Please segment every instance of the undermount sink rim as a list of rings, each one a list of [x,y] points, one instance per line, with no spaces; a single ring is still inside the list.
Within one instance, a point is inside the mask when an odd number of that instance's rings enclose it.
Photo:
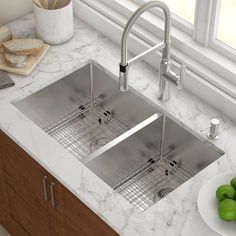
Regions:
[[[161,115],[156,105],[151,101],[147,101],[148,99],[143,95],[138,93],[136,89],[131,89],[132,92],[141,99],[142,99],[154,109],[155,109],[157,113],[153,114],[154,115],[150,116],[145,120],[140,123],[146,123],[145,122],[149,123],[163,116],[169,117],[162,112]],[[209,141],[190,129],[189,127],[183,124],[181,122],[175,121],[171,118],[168,119],[170,119],[177,124],[181,123],[182,128],[186,130],[191,134],[193,135],[199,140],[204,143],[207,143],[207,145],[216,146],[211,142]],[[118,78],[113,74],[105,68],[95,61],[91,60],[88,63],[81,68],[79,70],[83,68],[84,67],[91,65],[91,64],[99,67],[99,69],[103,69],[101,70],[117,82]],[[133,135],[137,132],[141,130],[147,126],[144,124],[142,125],[137,128],[137,127],[135,127],[139,125],[134,126],[134,132],[130,134],[126,134],[132,129],[130,129],[124,133],[123,140],[125,140],[129,137]],[[107,150],[109,150],[114,146],[118,145],[121,141],[122,140],[117,140],[117,142],[112,144],[112,147],[107,148]],[[101,147],[101,153],[94,157],[94,159],[95,159],[101,155],[104,151]],[[63,77],[55,82],[49,85],[49,86],[59,81],[64,79],[66,77]],[[88,167],[86,164],[91,160],[87,161],[84,162],[80,160],[83,164]],[[97,174],[96,177],[100,178]],[[105,183],[103,179],[101,179],[104,183]],[[125,134],[127,137],[124,138]],[[42,89],[44,89],[48,87],[48,86],[44,88]],[[36,93],[35,91],[32,95]],[[14,100],[13,104],[13,106],[15,102]],[[153,120],[148,120],[152,118]],[[181,185],[177,187],[178,189]],[[188,180],[192,178],[192,177],[188,179]],[[110,141],[113,142],[114,140]],[[217,149],[221,150],[218,148],[217,148]],[[93,172],[91,169],[90,170]]]

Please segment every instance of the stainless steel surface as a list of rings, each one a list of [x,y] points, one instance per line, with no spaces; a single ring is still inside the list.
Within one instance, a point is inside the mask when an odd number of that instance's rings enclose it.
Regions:
[[[50,186],[51,200],[52,206],[54,209],[57,205],[55,201],[54,190],[55,182],[52,182]]]
[[[207,134],[207,137],[210,139],[214,140],[218,140],[219,138],[219,129],[220,121],[217,119],[212,119],[211,122],[210,130]]]
[[[181,185],[187,180],[192,177],[191,174],[173,162],[168,162],[164,159],[150,159],[148,163],[140,169],[139,173],[133,176],[129,176],[123,180],[123,183],[119,183],[118,188],[116,185],[114,188],[117,192],[122,194],[129,202],[135,205],[138,209],[142,211],[146,209],[175,189],[176,187]]]
[[[160,157],[162,158],[164,154],[164,148],[165,136],[166,122],[166,116],[163,116],[162,123],[161,139],[160,146]]]
[[[62,144],[62,145],[76,156],[79,157],[85,157],[96,150],[100,148],[123,133],[129,130],[129,127],[124,124],[118,120],[108,111],[103,110],[103,108],[99,106],[95,103],[91,105],[90,103],[82,106],[77,109],[46,128],[45,130],[49,135],[53,137]]]
[[[49,200],[47,190],[47,185],[46,180],[47,182],[47,176],[44,176],[43,179],[43,185],[44,195],[45,201],[48,201]]]
[[[85,164],[92,160],[103,153],[116,145],[122,141],[126,139],[134,134],[138,131],[140,130],[157,119],[158,119],[160,115],[156,113],[156,114],[153,115],[146,119],[142,122],[130,129],[129,130],[129,131],[124,133],[102,147],[98,149],[83,159],[82,162]]]
[[[122,94],[117,88],[117,80],[99,65],[92,63],[24,99],[13,104],[47,133],[53,137],[77,157],[100,178],[122,195],[139,209],[143,211],[156,202],[223,155],[222,151],[209,142],[201,141],[183,127],[178,125],[166,116],[160,116],[154,107],[131,90]],[[50,187],[52,206],[56,206],[54,191],[55,183],[53,182]],[[46,190],[46,178],[43,185]]]
[[[169,81],[177,85],[178,85],[180,81],[184,75],[183,70],[185,70],[185,66],[181,66],[180,75],[176,74],[171,70],[170,53],[170,31],[171,23],[170,12],[168,6],[164,3],[160,1],[151,1],[144,4],[136,10],[127,23],[123,32],[121,44],[121,53],[120,74],[119,78],[120,82],[120,91],[124,92],[128,91],[128,78],[129,68],[130,64],[134,62],[143,58],[144,56],[157,50],[163,49],[162,52],[162,59],[160,64],[159,73],[159,90],[158,99],[164,101],[168,100],[170,95],[169,92]],[[163,43],[157,45],[140,54],[127,62],[127,41],[129,33],[132,27],[138,18],[146,11],[155,7],[160,8],[163,12],[165,16],[164,38]]]
[[[173,189],[166,187],[168,188],[166,188],[159,190],[158,189],[157,196],[157,197],[162,198],[163,198],[169,194],[169,193],[173,191]],[[154,189],[155,193],[156,193],[156,192]],[[156,200],[155,198],[154,200]]]
[[[100,148],[122,134],[150,117],[158,111],[151,106],[143,99],[132,91],[123,94],[117,88],[117,79],[104,70],[99,64],[91,63],[73,73],[24,99],[14,103],[15,106],[46,132],[53,137],[72,153],[79,158],[83,158]]]
[[[225,153],[207,141],[203,142],[185,129],[177,124],[167,117],[160,117],[132,135],[90,161],[85,165],[89,168],[106,183],[120,193],[140,210],[145,210],[161,198],[164,194],[168,194],[167,188],[170,191],[175,189],[221,156]]]

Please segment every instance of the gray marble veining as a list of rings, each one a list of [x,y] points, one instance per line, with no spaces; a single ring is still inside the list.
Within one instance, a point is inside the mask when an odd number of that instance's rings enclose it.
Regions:
[[[121,235],[128,236],[155,236],[159,235],[166,236],[216,236],[217,234],[210,230],[201,219],[196,204],[198,192],[203,184],[214,175],[236,169],[236,124],[219,112],[183,89],[171,88],[171,100],[165,103],[160,102],[156,98],[158,86],[157,72],[145,63],[141,62],[133,66],[130,70],[130,85],[153,103],[158,109],[163,111],[180,124],[185,125],[190,130],[195,131],[200,138],[205,138],[206,130],[212,117],[217,117],[221,120],[220,133],[220,139],[214,143],[225,151],[225,155],[160,201],[144,212],[140,213],[122,197],[116,193],[96,176],[79,161],[20,112],[10,102],[21,99],[48,85],[88,63],[90,59],[97,61],[112,73],[118,76],[118,67],[120,52],[120,47],[90,27],[79,20],[75,18],[75,34],[71,41],[63,45],[51,47],[48,53],[29,78],[13,75],[12,78],[17,85],[13,88],[6,89],[0,91],[0,127],[38,162],[60,181],[97,214],[103,219]],[[23,18],[10,24],[15,36],[34,36],[34,24],[32,15],[28,15]]]

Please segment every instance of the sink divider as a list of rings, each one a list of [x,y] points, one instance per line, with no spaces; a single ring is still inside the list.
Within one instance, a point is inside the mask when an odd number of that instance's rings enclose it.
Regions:
[[[98,149],[86,157],[81,161],[85,164],[86,164],[94,159],[99,156],[106,151],[110,149],[114,146],[123,141],[146,126],[161,117],[156,113],[143,121],[126,132],[122,134],[113,140],[102,147]]]

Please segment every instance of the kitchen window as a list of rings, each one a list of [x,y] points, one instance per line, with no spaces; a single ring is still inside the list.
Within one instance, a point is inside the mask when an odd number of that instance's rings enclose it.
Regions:
[[[210,47],[232,60],[236,62],[236,35],[235,30],[232,30],[232,22],[236,22],[236,0],[161,0],[168,5],[172,13],[172,24],[176,26],[183,31],[191,35],[195,41],[201,44],[205,47]],[[160,10],[156,9],[151,12],[162,18],[164,18]],[[151,0],[132,0],[140,5]]]
[[[234,22],[236,22],[236,0],[161,0],[169,6],[172,14],[172,25],[187,35],[179,33],[175,34],[175,30],[172,30],[172,46],[177,47],[179,50],[184,51],[187,56],[192,57],[193,52],[199,51],[194,56],[196,60],[226,79],[230,83],[236,85],[236,72],[233,68],[235,68],[236,56],[236,32],[233,27]],[[219,82],[217,87],[226,92],[226,87],[230,88],[227,83]],[[230,87],[231,91],[227,90],[227,94],[236,98],[236,88]],[[155,15],[163,19],[163,15],[161,11],[156,9],[150,11]],[[151,0],[132,0],[140,5]],[[208,81],[215,85],[218,84],[214,80]],[[230,60],[228,62],[226,58]]]
[[[236,47],[236,32],[230,27],[236,20],[236,0],[160,0],[166,3],[170,8],[172,15],[172,25],[189,35],[198,43],[205,47],[209,47],[219,51],[221,53],[228,57],[232,60],[236,61],[236,55],[235,51]],[[90,5],[109,18],[123,27],[124,27],[126,20],[137,7],[151,0],[80,0]],[[157,30],[152,26],[143,22],[141,26],[155,35]],[[164,18],[162,11],[157,8],[150,10],[151,13],[162,19]],[[108,9],[113,9],[113,13]],[[160,22],[158,27],[161,27]]]
[[[198,0],[160,0],[165,3],[166,3],[169,7],[172,14],[172,20],[182,22],[182,24],[186,26],[186,23],[190,28],[194,23],[195,8],[196,2]],[[133,0],[139,4],[143,4],[143,3],[151,1],[152,0]],[[160,11],[158,12],[162,12],[157,9],[156,10],[152,10],[153,12],[157,11],[155,12],[160,16],[162,17],[162,14],[156,12]]]
[[[223,110],[228,107],[236,107],[236,69],[235,65],[236,59],[235,39],[236,34],[233,25],[236,19],[236,9],[235,11],[236,0],[161,0],[168,4],[172,12],[171,43],[171,59],[178,68],[183,62],[187,63],[187,69],[188,79],[184,80],[184,87],[198,96],[201,90],[201,98]],[[79,0],[80,13],[79,17],[95,27],[105,35],[120,45],[121,36],[125,25],[132,14],[137,8],[149,0]],[[137,54],[153,46],[163,38],[163,22],[164,17],[162,11],[155,7],[142,15],[133,27],[132,32],[129,38],[129,48],[130,52]],[[147,58],[146,61],[156,67],[158,58],[158,52],[156,57]],[[218,100],[213,98],[208,94],[213,94]]]
[[[194,23],[194,18],[195,6],[196,0],[162,0],[162,2],[165,2],[169,7],[172,13],[173,13],[184,20],[192,24]]]
[[[235,49],[236,49],[236,33],[235,29],[232,28],[232,26],[235,26],[236,20],[236,1],[234,0],[222,0],[219,4],[219,18],[217,34],[217,39],[229,46]]]

